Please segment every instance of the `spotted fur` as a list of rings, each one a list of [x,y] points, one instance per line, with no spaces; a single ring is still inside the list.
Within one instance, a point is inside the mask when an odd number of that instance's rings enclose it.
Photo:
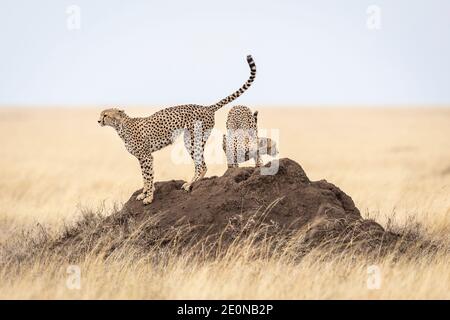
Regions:
[[[170,145],[180,134],[184,134],[184,144],[194,163],[195,170],[193,180],[184,184],[182,188],[189,192],[193,183],[205,175],[207,168],[204,158],[204,147],[207,140],[215,123],[214,115],[217,110],[236,99],[250,87],[255,78],[256,72],[256,66],[251,56],[246,56],[250,69],[250,77],[239,90],[213,105],[205,106],[192,104],[175,106],[160,110],[149,117],[139,118],[129,117],[123,110],[115,109],[107,109],[102,111],[98,122],[102,126],[107,125],[113,127],[124,142],[127,150],[138,159],[141,167],[143,179],[143,191],[137,198],[147,204],[153,201],[154,184],[153,157],[152,153]]]
[[[226,155],[228,167],[238,167],[239,163],[247,161],[253,158],[255,162],[255,166],[258,167],[262,165],[261,155],[268,154],[274,156],[278,153],[276,143],[269,138],[258,137],[257,117],[258,111],[252,112],[247,106],[235,106],[229,111],[226,124],[227,134],[223,136],[222,147]]]

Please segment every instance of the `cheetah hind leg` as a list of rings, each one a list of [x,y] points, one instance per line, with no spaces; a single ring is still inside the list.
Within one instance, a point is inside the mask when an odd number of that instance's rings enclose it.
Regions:
[[[200,163],[195,160],[200,158],[194,156],[195,170],[194,176],[190,182],[187,182],[182,185],[182,189],[189,192],[192,188],[192,184],[197,181],[203,178],[207,172],[207,168],[206,164],[203,159],[203,155],[202,153]]]
[[[189,192],[191,190],[192,186],[192,181],[190,182],[185,182],[182,186],[181,188],[184,190]]]
[[[153,193],[152,193],[148,195],[143,199],[143,203],[144,205],[149,204],[153,202]]]
[[[148,189],[145,194],[143,198],[142,199],[144,205],[146,205],[152,203],[154,198],[154,194],[155,188],[153,184],[152,184],[151,188]],[[142,195],[141,193],[139,196]]]
[[[191,138],[194,136],[192,131],[185,133],[184,140],[185,146],[191,157],[194,162],[195,170],[194,176],[191,181],[192,182],[187,182],[182,185],[182,189],[189,192],[192,188],[192,184],[197,181],[203,178],[207,172],[207,168],[206,164],[204,160],[204,150],[206,142],[212,130],[210,129],[203,131],[203,136],[201,141],[194,141],[196,140]]]
[[[182,189],[189,192],[192,188],[192,184],[197,181],[203,178],[205,175],[207,171],[206,165],[202,167],[204,168],[198,169],[196,167],[196,173],[194,177],[191,181],[192,182],[187,182],[182,185]]]
[[[140,201],[145,199],[147,197],[148,193],[148,189],[146,189],[144,188],[142,192],[137,196],[136,195],[136,200]],[[151,194],[153,194],[155,188],[154,187],[153,185],[153,189]],[[152,196],[151,196],[152,198],[154,197]]]
[[[143,192],[139,194],[136,198],[136,200],[140,201],[143,200],[146,196],[146,191],[143,191]]]
[[[141,193],[140,194],[136,196],[136,200],[140,201],[144,199],[145,198],[146,198],[148,191],[148,190],[147,184],[144,178],[144,186]]]

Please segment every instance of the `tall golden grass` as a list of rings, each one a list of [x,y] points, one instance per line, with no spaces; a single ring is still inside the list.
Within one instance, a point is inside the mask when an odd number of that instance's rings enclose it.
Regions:
[[[109,213],[141,186],[140,170],[136,160],[126,152],[121,141],[112,129],[99,127],[96,123],[100,109],[14,109],[2,108],[0,114],[0,244],[8,244],[8,252],[0,251],[0,298],[190,298],[269,298],[274,299],[327,298],[450,298],[450,254],[444,245],[436,255],[419,250],[402,257],[390,255],[374,260],[349,254],[330,257],[322,250],[314,250],[299,260],[287,252],[264,256],[264,248],[238,244],[225,255],[214,259],[206,259],[192,252],[181,255],[168,251],[164,260],[150,258],[162,253],[155,248],[143,257],[136,258],[132,251],[105,260],[97,255],[89,255],[76,262],[81,271],[81,288],[74,291],[67,287],[67,267],[74,262],[62,259],[46,251],[32,262],[21,263],[11,258],[15,249],[19,257],[22,250],[33,250],[34,235],[21,234],[28,229],[36,231],[36,223],[49,227],[45,237],[57,237],[64,225],[73,223],[84,209],[103,208],[103,214]],[[364,217],[374,218],[383,225],[391,223],[399,229],[405,228],[412,220],[419,225],[424,236],[448,244],[450,227],[450,108],[401,108],[393,109],[371,108],[313,108],[307,109],[269,108],[260,110],[259,127],[279,132],[279,147],[282,157],[289,157],[300,163],[312,180],[324,178],[337,185],[352,197]],[[193,172],[192,163],[173,164],[173,155],[179,152],[174,145],[155,154],[156,180],[189,179]],[[217,146],[221,138],[217,136],[208,142],[209,175],[221,175],[226,169],[226,165],[217,163]],[[368,287],[370,265],[376,265],[380,272],[381,283],[378,289]],[[216,127],[223,132],[227,107],[216,115]],[[129,109],[131,115],[150,114],[154,109]]]

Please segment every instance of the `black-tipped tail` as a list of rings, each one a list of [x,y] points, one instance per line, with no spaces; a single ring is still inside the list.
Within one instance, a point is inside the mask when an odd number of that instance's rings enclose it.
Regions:
[[[225,105],[233,101],[243,94],[251,85],[255,78],[256,74],[256,65],[251,55],[247,55],[247,61],[250,68],[250,75],[249,79],[245,82],[243,86],[232,94],[223,99],[217,103],[209,107],[215,111],[216,111]]]

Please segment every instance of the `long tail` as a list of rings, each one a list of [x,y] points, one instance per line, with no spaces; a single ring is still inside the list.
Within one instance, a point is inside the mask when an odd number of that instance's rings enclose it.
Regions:
[[[232,94],[221,100],[217,103],[208,107],[215,111],[216,111],[225,105],[233,101],[243,94],[251,85],[255,78],[256,72],[256,66],[254,61],[251,55],[247,55],[247,61],[249,65],[250,69],[250,75],[249,79],[245,82],[243,86]]]

